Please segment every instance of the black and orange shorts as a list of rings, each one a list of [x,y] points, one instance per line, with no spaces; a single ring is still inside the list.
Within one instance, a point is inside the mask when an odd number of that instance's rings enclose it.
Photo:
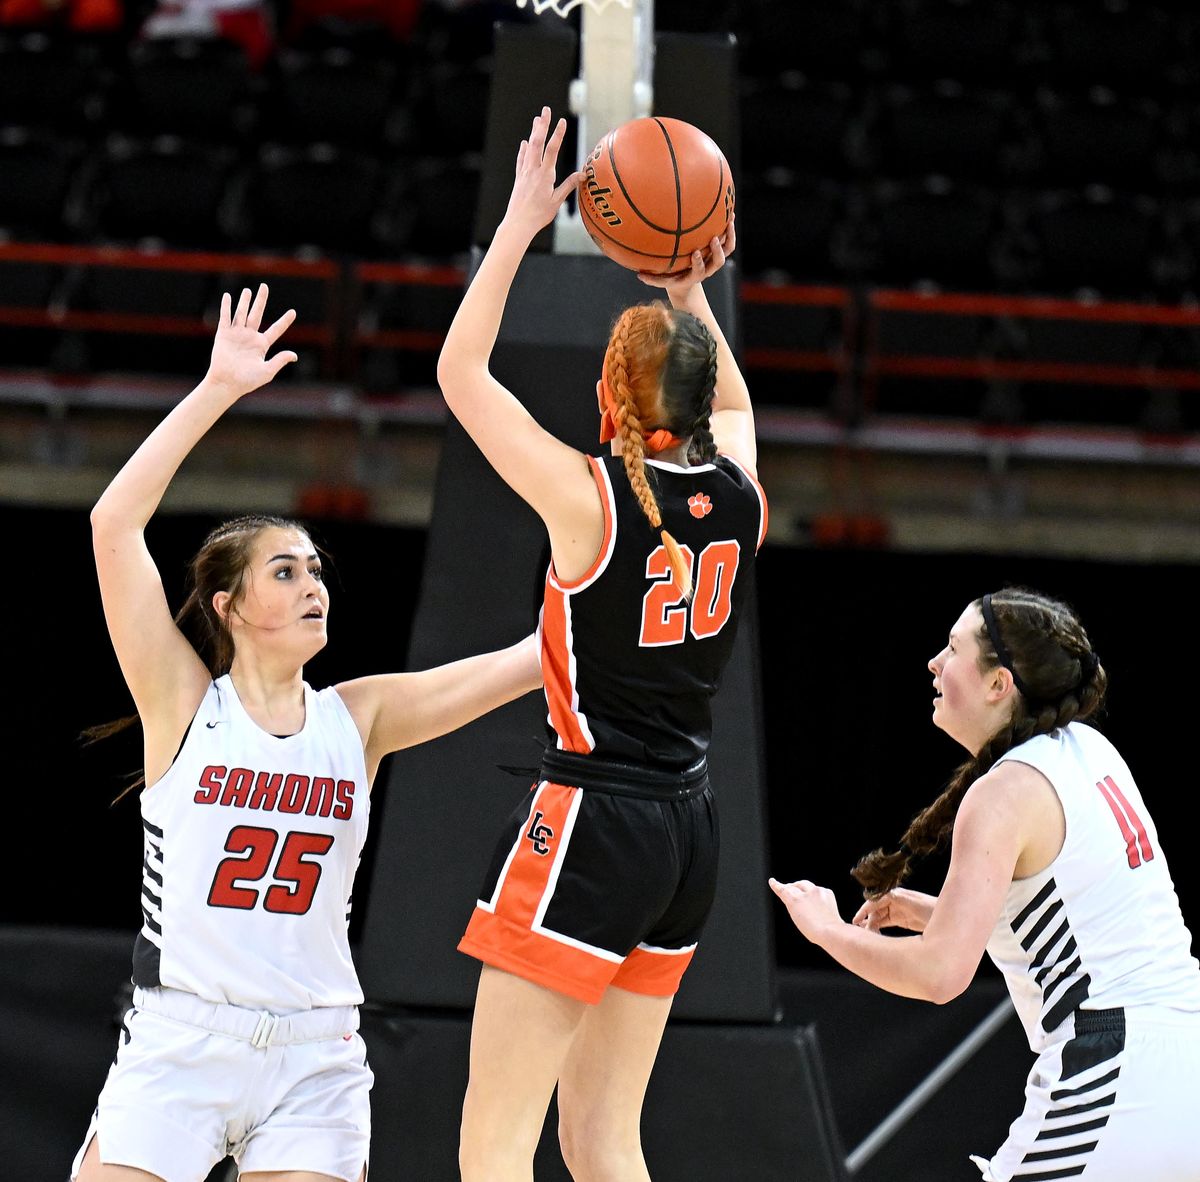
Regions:
[[[719,843],[718,819],[704,761],[683,772],[670,772],[547,750],[538,781],[512,815],[497,846],[472,918],[458,948],[483,962],[590,1004],[600,1001],[609,984],[650,996],[673,996],[691,960],[715,895]]]

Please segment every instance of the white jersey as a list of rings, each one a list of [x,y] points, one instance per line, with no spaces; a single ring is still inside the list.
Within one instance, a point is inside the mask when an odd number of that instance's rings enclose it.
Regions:
[[[172,766],[158,782],[141,793],[145,853],[142,892],[144,922],[134,949],[134,984],[184,990],[206,1000],[281,1013],[361,1003],[362,994],[349,949],[348,926],[352,888],[368,826],[369,792],[361,737],[346,706],[332,687],[317,693],[304,684],[305,722],[300,732],[283,738],[264,731],[249,717],[227,674],[210,685]]]
[[[1003,975],[1034,1052],[1073,1036],[1075,1010],[1145,1007],[1200,1014],[1200,965],[1190,951],[1191,942],[1156,830],[1129,769],[1112,744],[1094,728],[1075,721],[1049,735],[1037,736],[1008,751],[997,763],[1014,760],[1036,768],[1053,784],[1066,818],[1065,844],[1046,870],[1010,884],[1003,909],[986,950]]]

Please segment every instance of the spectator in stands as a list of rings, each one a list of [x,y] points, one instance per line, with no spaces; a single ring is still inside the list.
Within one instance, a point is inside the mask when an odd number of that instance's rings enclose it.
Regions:
[[[125,17],[124,0],[0,0],[0,26],[18,28],[64,28],[75,34],[111,33],[121,30]]]
[[[1037,1062],[1027,1080],[1025,1109],[992,1159],[974,1158],[987,1182],[1084,1175],[1091,1182],[1181,1182],[1200,1178],[1196,1080],[1200,1075],[1200,974],[1157,832],[1129,768],[1113,745],[1089,722],[1103,706],[1108,676],[1072,609],[1037,592],[1008,588],[968,604],[950,632],[948,644],[928,663],[934,685],[933,722],[970,753],[941,795],[911,822],[897,852],[874,851],[853,872],[868,896],[850,924],[840,920],[832,893],[809,882],[771,883],[799,930],[852,972],[893,993],[943,1003],[965,990],[985,950],[1002,972]],[[912,860],[952,839],[951,862],[939,896],[902,888]],[[920,933],[912,938],[884,938],[884,928]]]
[[[290,44],[301,40],[312,28],[321,27],[336,31],[366,29],[381,29],[397,42],[404,43],[410,39],[420,16],[423,0],[292,0],[285,30],[285,38]]]
[[[159,0],[158,6],[143,23],[139,34],[144,37],[180,37],[221,38],[239,45],[244,51],[251,69],[260,69],[270,60],[275,48],[275,25],[273,12],[264,0]]]

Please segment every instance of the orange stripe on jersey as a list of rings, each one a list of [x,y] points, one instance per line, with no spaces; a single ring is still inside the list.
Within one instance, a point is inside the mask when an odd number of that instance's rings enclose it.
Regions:
[[[602,541],[595,559],[586,572],[576,579],[568,581],[558,577],[551,561],[551,577],[558,587],[568,591],[577,589],[594,577],[609,556],[614,529],[614,519],[606,475],[600,462],[594,457],[586,456],[599,492],[604,518]]]
[[[582,790],[546,782],[535,796],[528,821],[523,828],[499,889],[494,908],[495,913],[512,923],[525,927],[531,926],[550,883],[552,873],[561,855],[563,839],[574,800]]]
[[[551,724],[563,749],[578,753],[589,753],[595,745],[581,724],[572,673],[573,659],[570,642],[568,598],[565,593],[557,589],[549,574],[546,580],[544,601],[541,619],[541,660],[544,688]]]
[[[541,623],[541,665],[550,721],[563,749],[579,753],[589,753],[595,745],[584,717],[580,715],[574,677],[574,660],[571,645],[570,612],[570,593],[581,588],[599,574],[611,556],[615,532],[613,508],[606,474],[601,464],[592,457],[586,456],[599,492],[604,518],[604,531],[598,554],[589,569],[578,579],[567,582],[558,579],[552,561],[546,578]]]
[[[639,946],[631,951],[612,979],[611,984],[629,991],[652,996],[672,996],[678,991],[682,978],[694,955],[694,947],[680,951],[660,951]]]
[[[492,966],[589,1004],[598,1004],[618,965],[611,961],[528,929],[477,907],[457,949]]]

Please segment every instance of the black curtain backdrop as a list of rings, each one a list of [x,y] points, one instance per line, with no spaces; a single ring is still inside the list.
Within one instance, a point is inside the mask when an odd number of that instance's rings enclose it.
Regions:
[[[1200,597],[1200,568],[949,554],[784,549],[767,542],[758,562],[761,662],[764,693],[770,872],[780,877],[807,877],[834,889],[847,915],[859,898],[848,872],[861,853],[897,837],[912,814],[938,792],[962,752],[930,724],[932,690],[926,664],[969,599],[1008,582],[1022,583],[1061,596],[1078,607],[1110,674],[1109,712],[1101,723],[1129,761],[1157,825],[1193,935],[1200,932],[1200,885],[1185,872],[1184,820],[1193,786],[1177,734],[1179,690],[1198,653],[1186,608]],[[89,527],[84,511],[8,508],[0,508],[8,564],[3,585],[7,659],[0,699],[9,824],[0,922],[137,930],[141,838],[135,798],[111,804],[140,757],[133,733],[84,750],[77,737],[82,727],[127,713],[130,706],[105,632],[92,563]],[[308,669],[314,685],[403,667],[423,558],[424,532],[330,521],[313,523],[316,538],[332,554],[330,646]],[[164,515],[147,533],[173,601],[178,601],[185,563],[214,519]],[[777,961],[783,967],[832,968],[832,962],[801,939],[774,904]],[[369,906],[370,861],[387,853],[370,840],[356,895],[356,924]],[[935,858],[914,883],[935,890],[943,864]]]

